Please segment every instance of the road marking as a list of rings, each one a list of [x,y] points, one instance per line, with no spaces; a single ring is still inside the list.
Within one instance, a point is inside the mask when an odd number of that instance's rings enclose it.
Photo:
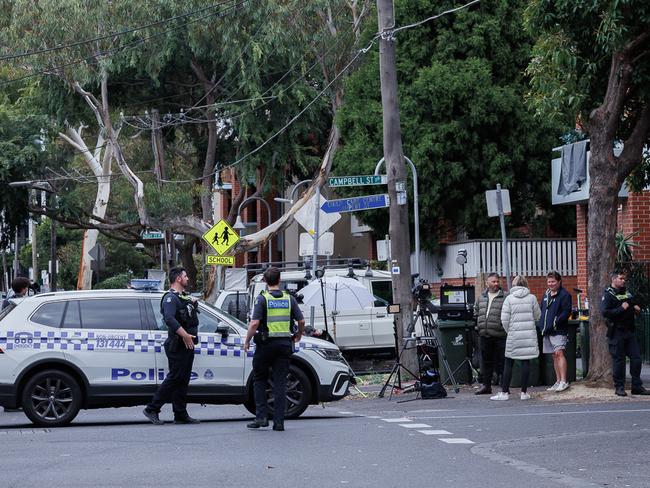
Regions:
[[[373,419],[379,419],[382,417],[378,416],[374,415],[376,416],[365,416],[366,418]]]
[[[340,411],[337,413],[344,415],[354,415],[355,413],[356,412],[346,411]]]
[[[451,444],[474,444],[474,442],[468,439],[464,438],[440,438],[439,440],[446,443]]]
[[[540,416],[576,415],[595,414],[607,414],[614,413],[618,414],[623,413],[650,413],[650,409],[636,409],[632,410],[605,410],[560,412],[548,412],[526,413],[494,414],[468,415],[442,416],[420,417],[418,418],[423,420],[444,419],[462,419],[479,418],[481,419],[491,417],[517,417]]]
[[[405,428],[412,429],[421,429],[431,427],[431,425],[419,423],[421,424],[415,423],[411,423],[413,424],[400,424],[400,426]]]
[[[408,418],[402,417],[402,418],[382,419],[385,422],[391,423],[395,423],[412,422],[412,420]]]
[[[445,430],[419,430],[417,431],[425,435],[452,435],[452,433]]]

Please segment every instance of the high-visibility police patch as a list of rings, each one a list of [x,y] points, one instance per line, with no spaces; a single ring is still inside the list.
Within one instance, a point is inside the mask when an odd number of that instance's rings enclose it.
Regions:
[[[268,308],[273,309],[280,309],[280,308],[284,309],[289,308],[289,300],[284,299],[282,300],[269,300],[268,303]]]
[[[170,303],[172,301],[171,297],[168,297],[166,301],[166,302]]]

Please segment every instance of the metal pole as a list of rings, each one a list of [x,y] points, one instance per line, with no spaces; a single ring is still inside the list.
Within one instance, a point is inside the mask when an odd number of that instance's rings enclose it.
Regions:
[[[505,272],[508,289],[509,291],[511,288],[511,280],[509,264],[509,256],[506,232],[505,221],[503,209],[501,190],[501,185],[497,183],[497,202],[502,238],[502,242],[504,262]]]
[[[272,224],[271,223],[272,215],[270,206],[267,201],[260,197],[252,196],[254,197],[249,197],[242,201],[238,208],[237,216],[239,216],[243,207],[247,204],[254,200],[258,200],[262,202],[266,207],[268,215],[268,225]],[[272,239],[269,239],[268,243],[269,257],[269,263],[273,262],[272,261]]]
[[[414,229],[415,247],[415,274],[420,274],[420,235],[419,212],[419,203],[418,180],[417,170],[413,162],[408,157],[404,156],[404,158],[407,162],[412,174],[413,182]],[[374,174],[379,175],[380,168],[386,160],[382,157],[377,164],[375,168]]]
[[[320,188],[316,188],[316,192],[314,196],[314,206],[315,204],[314,213],[314,235],[312,236],[314,240],[313,251],[312,266],[312,270],[314,278],[317,267],[318,248],[319,230],[320,199]]]

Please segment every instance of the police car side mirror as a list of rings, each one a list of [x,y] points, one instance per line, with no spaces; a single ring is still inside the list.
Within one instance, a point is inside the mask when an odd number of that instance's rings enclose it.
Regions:
[[[230,326],[221,324],[217,326],[216,332],[222,335],[223,338],[226,338],[228,336],[229,328],[229,327]]]

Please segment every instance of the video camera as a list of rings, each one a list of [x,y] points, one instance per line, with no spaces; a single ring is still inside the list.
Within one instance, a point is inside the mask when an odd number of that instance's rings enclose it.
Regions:
[[[302,305],[304,296],[297,291],[299,290],[291,289],[286,289],[285,291],[295,298],[300,305],[301,303]]]
[[[412,294],[414,299],[418,301],[426,301],[430,300],[432,296],[431,287],[430,283],[425,279],[420,279],[415,285],[412,290]]]

